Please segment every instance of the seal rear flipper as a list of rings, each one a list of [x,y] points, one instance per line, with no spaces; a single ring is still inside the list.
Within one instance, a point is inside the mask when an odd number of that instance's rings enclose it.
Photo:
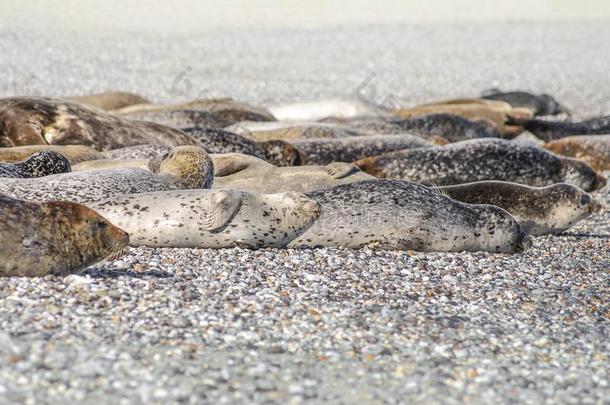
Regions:
[[[336,179],[340,179],[345,177],[352,173],[356,172],[361,171],[359,167],[351,163],[341,162],[334,162],[325,166],[325,170],[328,175]]]
[[[202,202],[201,222],[202,230],[211,231],[216,231],[222,228],[230,221],[241,206],[242,199],[240,195],[236,195],[226,190],[222,190],[211,193],[211,195]]]
[[[221,177],[231,175],[246,169],[250,166],[252,162],[247,159],[239,159],[237,155],[231,154],[225,155],[221,154],[213,158],[214,166],[214,176]]]

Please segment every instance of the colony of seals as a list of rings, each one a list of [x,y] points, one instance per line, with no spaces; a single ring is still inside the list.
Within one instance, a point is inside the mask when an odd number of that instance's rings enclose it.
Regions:
[[[255,248],[262,247],[282,247],[306,230],[319,215],[320,208],[316,202],[298,193],[262,194],[233,190],[188,190],[178,191],[147,193],[119,196],[90,204],[91,207],[130,234],[130,243],[135,246],[168,247],[213,248],[231,247],[236,246]]]
[[[330,138],[310,139],[297,141],[293,141],[292,144],[299,152],[305,165],[323,165],[335,162],[352,162],[369,156],[373,156],[389,152],[407,149],[423,147],[432,147],[434,144],[422,138],[412,135],[370,135],[339,138],[334,139]]]
[[[377,177],[400,179],[441,186],[488,180],[501,180],[535,186],[545,186],[561,182],[565,182],[581,188],[587,192],[603,187],[606,182],[605,178],[596,172],[586,163],[576,159],[562,157],[534,145],[520,143],[499,139],[479,139],[459,142],[443,146],[405,150],[367,158],[355,162],[363,171]]]
[[[548,142],[544,147],[553,152],[565,156],[572,157],[583,160],[589,164],[595,169],[601,171],[610,170],[610,135],[582,135],[580,136],[572,136],[563,138],[559,140]]]
[[[49,144],[56,145],[72,145],[76,144],[90,146],[99,151],[140,144],[157,144],[169,146],[192,145],[199,144],[193,138],[179,130],[154,123],[141,121],[133,121],[111,115],[101,110],[88,107],[82,104],[59,99],[26,97],[0,99],[0,147]]]
[[[12,197],[38,201],[60,200],[84,203],[98,200],[116,195],[166,190],[173,190],[203,188],[210,188],[213,180],[213,162],[207,153],[199,147],[179,147],[168,154],[153,160],[149,164],[150,170],[135,168],[125,168],[74,172],[37,178],[19,179],[4,179],[0,184],[0,192]]]
[[[559,183],[544,187],[532,187],[514,183],[498,181],[483,181],[438,188],[442,193],[456,200],[470,204],[490,204],[504,209],[514,216],[528,234],[533,235],[558,234],[569,228],[579,221],[598,211],[601,207],[600,203],[582,190],[566,183]]]
[[[374,179],[374,177],[364,173],[357,167],[350,163],[334,162],[324,166],[277,167],[257,158],[241,154],[222,154],[213,156],[215,171],[214,188],[221,189],[235,189],[255,192],[270,193],[291,191],[306,192],[364,180]]]
[[[71,164],[75,164],[90,160],[104,159],[104,155],[87,146],[75,145],[58,146],[56,145],[31,145],[29,146],[8,147],[0,148],[0,162],[8,162],[12,163],[25,160],[34,154],[42,151],[53,152],[60,154],[66,158]]]
[[[42,203],[22,201],[0,194],[0,241],[0,276],[24,276],[37,277],[51,274],[66,275],[78,271],[107,257],[119,254],[128,242],[128,235],[92,210],[82,205],[68,202],[48,202]]]
[[[71,167],[70,163],[63,155],[50,151],[42,151],[34,154],[24,161],[15,163],[4,163],[0,162],[0,177],[24,178],[39,177],[62,173],[66,173],[71,171]]]
[[[373,247],[384,249],[430,251],[481,251],[510,253],[522,250],[529,240],[519,223],[505,210],[491,205],[469,205],[454,200],[428,187],[410,182],[390,180],[367,180],[305,194],[321,205],[321,215],[308,230],[288,245],[290,247],[342,246],[350,248]]]

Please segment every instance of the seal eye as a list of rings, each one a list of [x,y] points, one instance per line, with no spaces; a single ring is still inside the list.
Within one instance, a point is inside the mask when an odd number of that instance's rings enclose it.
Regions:
[[[107,227],[107,224],[105,222],[99,221],[95,221],[94,226],[97,229],[103,229]]]
[[[580,202],[581,206],[584,206],[590,203],[591,202],[591,198],[587,195],[582,195],[580,199]]]

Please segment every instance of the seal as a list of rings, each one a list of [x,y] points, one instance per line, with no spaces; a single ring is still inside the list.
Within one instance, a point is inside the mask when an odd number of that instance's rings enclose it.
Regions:
[[[354,163],[365,172],[377,177],[401,179],[441,186],[488,180],[501,180],[535,186],[545,186],[561,182],[565,182],[589,191],[603,187],[606,182],[604,177],[596,173],[589,165],[579,160],[562,157],[532,144],[525,144],[499,139],[478,139],[429,148],[420,148],[388,153],[359,160]]]
[[[150,170],[135,168],[127,168],[73,172],[37,178],[21,179],[4,179],[0,184],[0,192],[15,198],[38,201],[60,200],[84,203],[120,194],[126,194],[164,190],[173,190],[211,187],[214,170],[212,160],[204,150],[196,147],[185,146],[178,148],[166,155],[152,160],[149,164]]]
[[[56,145],[71,145],[78,144],[92,147],[99,151],[140,144],[157,144],[169,146],[198,145],[197,141],[181,131],[151,122],[133,121],[111,115],[101,110],[88,107],[82,104],[57,99],[43,98],[16,97],[0,99],[0,147],[49,144]]]
[[[228,154],[212,155],[215,167],[214,188],[219,189],[235,189],[254,192],[271,193],[292,191],[303,192],[312,191],[363,180],[374,179],[374,177],[364,173],[357,167],[350,163],[334,162],[324,166],[277,167],[253,156],[232,153]]]
[[[554,140],[570,136],[583,135],[593,135],[610,134],[610,116],[604,116],[578,122],[572,122],[552,121],[536,119],[526,120],[517,122],[522,124],[525,129],[533,133],[538,137],[548,142]]]
[[[246,192],[234,190],[184,190],[180,191],[145,193],[120,196],[90,204],[91,207],[122,228],[130,234],[130,243],[135,246],[204,248],[217,248],[239,246],[254,248],[263,247],[282,247],[306,230],[319,215],[319,205],[302,194],[296,193],[264,194]]]
[[[485,251],[499,253],[512,253],[523,249],[529,240],[519,223],[505,210],[491,205],[469,205],[454,200],[439,193],[428,187],[410,182],[391,180],[368,180],[308,193],[305,195],[321,205],[321,215],[310,228],[287,246],[295,247],[339,246],[351,248],[371,247],[395,250],[444,251]]]
[[[491,89],[482,93],[482,99],[490,100],[503,101],[509,103],[512,107],[527,108],[533,111],[534,115],[539,116],[565,114],[570,116],[570,111],[551,96],[546,94],[542,94],[538,95],[523,91],[512,91],[504,92],[497,89]]]
[[[45,151],[57,153],[65,157],[72,164],[76,164],[85,161],[103,159],[104,155],[87,146],[77,145],[55,146],[57,145],[33,145],[29,146],[7,147],[0,147],[0,162],[14,163],[25,160],[36,153]]]
[[[601,204],[579,188],[565,183],[559,183],[544,187],[532,187],[514,183],[498,181],[483,181],[458,185],[439,187],[442,193],[456,200],[470,204],[490,204],[504,209],[514,216],[528,234],[533,235],[559,234],[572,226],[577,222],[600,210]]]
[[[335,162],[352,162],[369,156],[373,156],[389,152],[413,148],[426,147],[434,146],[434,144],[419,137],[411,135],[370,135],[366,136],[347,137],[334,139],[323,138],[293,141],[293,145],[299,151],[303,158],[303,164],[308,165],[323,165]]]
[[[138,145],[115,149],[104,152],[102,156],[95,160],[104,159],[151,159],[159,155],[162,155],[171,151],[172,147],[160,145],[143,144],[145,145]]]
[[[192,109],[165,109],[159,110],[155,109],[119,114],[121,117],[133,120],[152,122],[178,129],[182,129],[195,127],[210,128],[222,128],[231,125],[231,121],[221,119],[211,112]]]
[[[326,100],[318,100],[294,102],[270,105],[268,109],[275,118],[281,121],[316,121],[330,117],[339,118],[348,118],[368,116],[377,116],[385,113],[386,109],[384,107],[357,100],[325,99]]]
[[[254,156],[268,161],[273,164],[279,166],[293,166],[301,164],[301,157],[298,150],[289,143],[281,140],[274,140],[261,142],[257,142],[234,133],[220,129],[206,128],[189,128],[183,130],[188,134],[199,141],[202,146],[208,151],[212,153],[241,153]]]
[[[298,140],[318,138],[339,138],[349,136],[355,136],[368,134],[346,126],[329,123],[307,122],[296,123],[290,122],[241,122],[224,129],[252,140],[257,141],[282,140],[290,142]]]
[[[63,155],[50,151],[42,151],[34,154],[24,161],[16,163],[0,163],[0,177],[26,178],[39,177],[61,173],[66,173],[71,171],[71,167],[70,163]]]
[[[0,240],[0,276],[19,276],[38,277],[52,274],[61,276],[76,272],[105,258],[118,256],[126,246],[129,239],[127,233],[116,227],[94,211],[82,205],[68,202],[48,202],[42,203],[22,201],[0,194]]]
[[[120,109],[129,106],[150,103],[149,100],[139,95],[132,93],[120,91],[109,91],[87,95],[66,97],[67,100],[87,105],[93,107],[102,109],[107,111]]]
[[[553,152],[564,156],[573,157],[585,161],[595,169],[599,171],[603,171],[610,170],[610,135],[583,135],[581,136],[572,136],[563,138],[559,140],[548,142],[544,147]]]
[[[132,106],[115,111],[116,114],[123,115],[129,115],[137,113],[150,112],[156,112],[184,110],[204,112],[208,113],[209,118],[227,124],[223,126],[231,125],[241,121],[275,121],[275,117],[270,112],[264,108],[254,106],[228,98],[215,98],[211,99],[199,99],[188,102],[171,105],[164,105],[146,104]],[[184,127],[192,127],[197,125],[188,125]],[[211,127],[207,124],[206,127]]]

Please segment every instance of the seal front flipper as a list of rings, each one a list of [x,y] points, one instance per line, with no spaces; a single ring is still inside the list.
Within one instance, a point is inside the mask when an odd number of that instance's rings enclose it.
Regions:
[[[336,179],[340,179],[345,177],[352,173],[356,172],[361,170],[357,166],[351,163],[341,162],[334,162],[325,166],[325,170],[327,174]]]
[[[232,218],[241,206],[242,199],[240,195],[237,195],[225,190],[215,192],[204,200],[201,207],[202,211],[201,215],[202,219],[201,223],[202,227],[201,230],[212,231],[216,231],[224,227]]]

